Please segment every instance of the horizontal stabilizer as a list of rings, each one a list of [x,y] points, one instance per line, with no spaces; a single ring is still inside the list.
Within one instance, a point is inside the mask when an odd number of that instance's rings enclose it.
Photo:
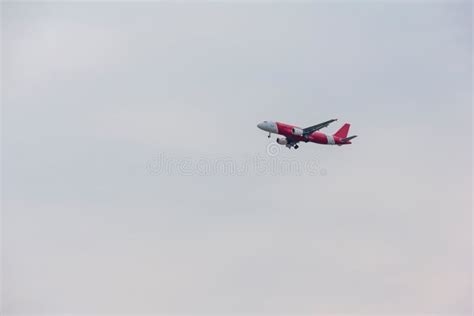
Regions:
[[[355,135],[341,139],[341,142],[346,143],[344,142],[348,142],[353,139],[357,137],[357,135]]]

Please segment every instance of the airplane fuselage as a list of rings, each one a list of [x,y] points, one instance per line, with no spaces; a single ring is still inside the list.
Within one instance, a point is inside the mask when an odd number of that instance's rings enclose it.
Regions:
[[[340,137],[336,135],[330,135],[317,131],[313,132],[309,134],[305,135],[303,129],[299,127],[292,125],[279,122],[267,121],[258,124],[257,127],[265,131],[269,132],[269,137],[271,133],[281,135],[286,137],[283,139],[278,138],[277,142],[282,145],[287,145],[292,143],[305,142],[311,142],[320,144],[331,145],[344,145],[351,144],[351,142],[347,140],[344,141],[344,137]]]
[[[296,126],[278,122],[275,122],[277,129],[277,134],[281,135],[293,140],[303,142],[312,142],[320,144],[333,145],[340,145],[345,144],[341,142],[339,137],[325,134],[317,131],[307,136],[298,135],[298,130],[303,130]]]

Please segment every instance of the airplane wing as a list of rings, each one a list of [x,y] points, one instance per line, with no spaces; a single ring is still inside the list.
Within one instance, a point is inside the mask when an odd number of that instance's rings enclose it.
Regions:
[[[317,124],[313,126],[309,127],[303,129],[303,135],[306,136],[311,134],[314,132],[326,127],[330,124],[335,121],[337,121],[337,119],[332,119],[325,122]]]

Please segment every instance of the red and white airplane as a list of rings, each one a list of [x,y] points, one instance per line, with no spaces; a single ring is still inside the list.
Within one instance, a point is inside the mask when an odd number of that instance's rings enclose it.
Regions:
[[[320,144],[335,145],[344,145],[351,144],[351,140],[357,136],[355,135],[347,137],[350,128],[350,124],[346,123],[333,135],[328,135],[318,131],[325,127],[338,119],[333,119],[328,121],[305,128],[301,128],[296,126],[290,125],[284,123],[269,121],[264,121],[258,124],[257,127],[269,133],[268,138],[273,133],[285,136],[284,138],[276,138],[277,144],[284,145],[289,148],[299,149],[298,142],[311,142]]]

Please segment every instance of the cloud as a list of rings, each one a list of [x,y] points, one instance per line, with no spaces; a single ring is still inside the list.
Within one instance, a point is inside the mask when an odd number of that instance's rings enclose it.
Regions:
[[[313,313],[406,314],[423,313],[468,314],[471,295],[471,177],[466,171],[471,165],[471,57],[470,17],[463,15],[468,4],[241,4],[92,3],[80,4],[10,4],[6,4],[2,13],[4,106],[3,143],[3,242],[3,309],[7,313],[109,313],[296,314]],[[316,162],[326,175],[277,175],[249,173],[241,175],[151,175],[145,167],[160,152],[180,161],[229,157],[236,162],[265,153],[269,140],[255,126],[259,121],[273,119],[306,126],[334,117],[352,123],[352,131],[360,136],[352,146],[334,147],[303,144],[298,151],[282,150],[277,157],[299,162]]]

